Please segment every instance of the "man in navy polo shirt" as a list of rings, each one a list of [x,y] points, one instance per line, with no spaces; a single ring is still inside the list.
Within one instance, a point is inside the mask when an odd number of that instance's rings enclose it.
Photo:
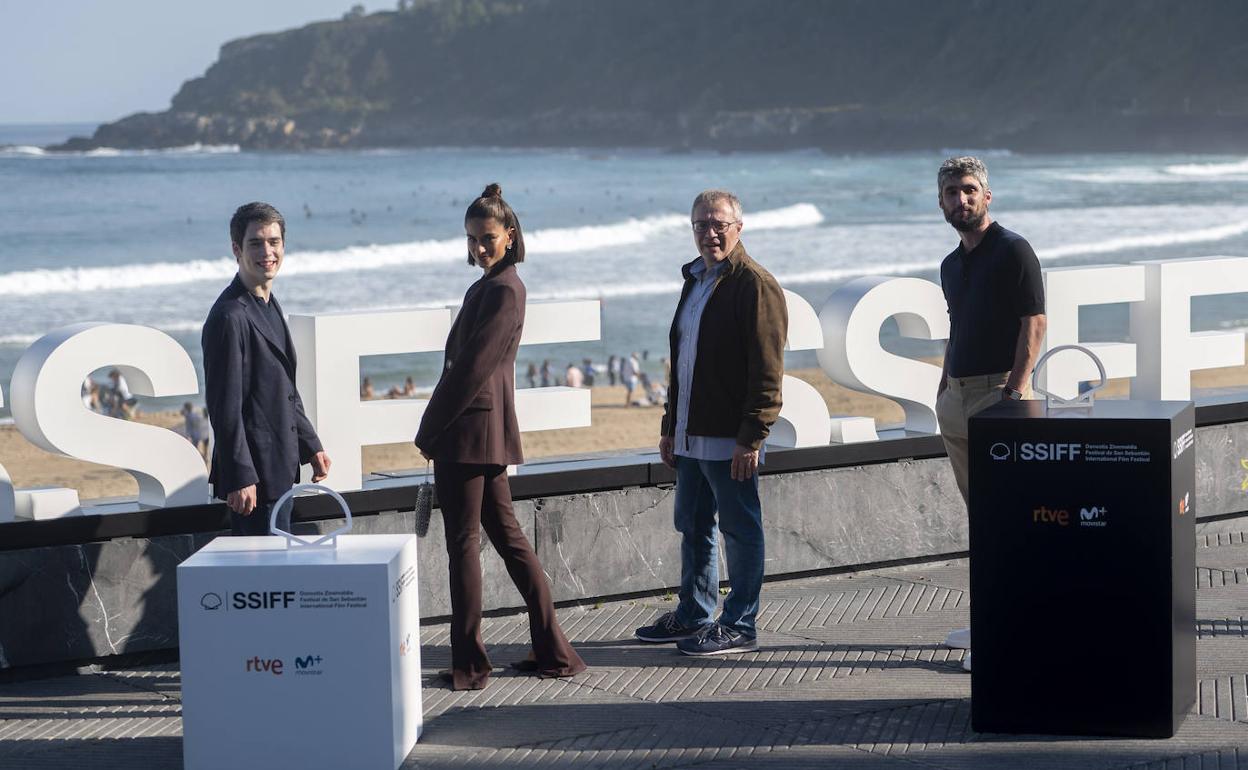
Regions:
[[[986,166],[975,157],[957,157],[946,160],[938,171],[939,204],[946,219],[959,234],[960,245],[941,262],[941,282],[950,315],[950,332],[936,404],[938,422],[963,501],[968,500],[968,417],[1001,399],[1022,399],[1030,395],[1029,380],[1046,331],[1044,289],[1039,262],[1026,239],[994,222],[988,211],[992,198]],[[962,629],[949,633],[947,647],[970,649],[970,629]],[[964,660],[964,669],[970,670],[970,653]]]

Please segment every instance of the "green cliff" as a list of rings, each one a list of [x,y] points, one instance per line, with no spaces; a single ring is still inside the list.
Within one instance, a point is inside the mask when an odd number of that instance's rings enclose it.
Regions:
[[[255,149],[437,145],[624,145],[688,148],[822,147],[836,152],[951,147],[1007,147],[1020,150],[1243,149],[1248,146],[1248,3],[1238,0],[801,0],[415,0],[403,10],[351,17],[227,43],[207,73],[184,84],[166,112],[137,114],[100,127],[91,139],[72,140],[66,148],[175,146],[193,143],[235,143]]]

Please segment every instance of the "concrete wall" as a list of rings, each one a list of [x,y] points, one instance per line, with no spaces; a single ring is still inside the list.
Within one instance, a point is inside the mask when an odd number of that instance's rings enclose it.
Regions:
[[[175,566],[212,538],[211,534],[116,539],[98,543],[0,552],[0,668],[176,647]],[[763,476],[761,483],[767,544],[767,574],[773,575],[917,557],[935,557],[967,549],[967,520],[946,460],[938,458]],[[556,600],[575,600],[673,587],[679,580],[679,543],[672,524],[674,492],[661,485],[517,501],[515,509],[551,580]],[[1196,512],[1200,519],[1247,510],[1248,421],[1198,428]],[[420,542],[420,603],[424,617],[448,614],[445,547],[440,519],[436,511],[429,535]],[[482,535],[486,608],[514,608],[521,603],[500,562]],[[391,511],[355,519],[356,534],[412,532],[412,513]],[[317,524],[324,532],[338,524],[331,520]]]

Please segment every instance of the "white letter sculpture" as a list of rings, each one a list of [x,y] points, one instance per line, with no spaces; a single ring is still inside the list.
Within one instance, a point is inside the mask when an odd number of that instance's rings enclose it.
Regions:
[[[82,511],[77,491],[73,489],[56,487],[47,487],[24,489],[15,489],[7,469],[0,465],[0,523],[12,522],[18,519],[46,519],[80,515]],[[0,408],[4,405],[3,395],[0,391]]]
[[[15,423],[26,440],[58,454],[128,470],[138,480],[141,506],[167,507],[202,504],[208,500],[207,472],[195,447],[172,431],[97,415],[82,403],[80,387],[86,375],[113,365],[125,375],[134,393],[152,396],[190,396],[199,390],[192,359],[170,336],[152,328],[130,325],[86,323],[61,328],[36,341],[17,361],[9,392]],[[1110,377],[1132,377],[1132,399],[1189,400],[1192,370],[1244,364],[1244,333],[1224,331],[1191,332],[1191,297],[1248,291],[1248,257],[1215,257],[1047,269],[1045,273],[1048,325],[1045,350],[1068,344],[1084,344],[1101,358]],[[360,356],[441,351],[455,311],[446,309],[291,316],[290,327],[300,359],[298,386],[310,418],[335,464],[327,484],[340,492],[362,488],[362,447],[411,441],[428,401],[413,399],[359,401]],[[810,304],[789,290],[784,292],[789,311],[787,350],[816,350],[820,366],[837,384],[900,402],[908,431],[938,433],[934,404],[941,368],[887,352],[879,343],[880,325],[895,316],[903,336],[933,340],[948,338],[949,322],[940,286],[924,279],[871,276],[849,281],[830,296],[816,315]],[[782,382],[784,405],[768,444],[797,447],[877,439],[871,417],[830,417],[824,400],[813,386],[787,375]],[[522,345],[599,340],[601,320],[598,301],[528,303]],[[560,429],[590,425],[590,390],[549,386],[517,390],[515,400],[521,431]],[[0,523],[22,518],[50,518],[82,513],[76,490],[57,488],[15,490],[7,471],[0,465]],[[1085,305],[1129,303],[1132,341],[1088,343],[1079,339],[1079,309]],[[1089,361],[1061,356],[1039,376],[1043,389],[1066,398],[1076,396],[1079,382],[1095,377]]]
[[[766,444],[781,447],[823,446],[828,443],[831,430],[831,424],[826,403],[817,390],[806,382],[786,374],[782,381],[782,409],[767,439]],[[787,304],[788,326],[787,350],[817,350],[823,347],[823,335],[818,318],[813,309],[802,297],[788,290],[782,290]]]
[[[362,489],[362,447],[371,445],[412,442],[427,404],[427,399],[394,399],[360,401],[360,356],[441,351],[452,323],[452,308],[368,313],[356,312],[290,316],[290,326],[299,362],[297,384],[306,412],[334,466],[324,484],[339,492]],[[600,339],[598,301],[571,302],[528,303],[521,345]],[[590,425],[590,393],[588,389],[555,387],[519,390],[516,394],[517,417],[522,431],[578,427]]]
[[[132,393],[149,396],[188,396],[199,392],[196,371],[188,354],[172,337],[156,329],[135,325],[84,323],[63,327],[36,341],[18,360],[11,382],[12,412],[18,429],[26,439],[50,452],[128,470],[139,484],[138,502],[143,506],[168,507],[202,504],[209,501],[206,467],[200,455],[184,437],[158,427],[108,417],[90,411],[81,399],[81,385],[90,372],[113,365],[126,377]]]
[[[930,281],[909,277],[895,278],[872,276],[853,280],[836,290],[825,303],[819,315],[826,345],[818,351],[818,359],[825,372],[836,382],[852,389],[893,399],[903,407],[906,430],[930,433],[938,433],[935,411],[936,390],[942,373],[939,367],[887,352],[880,344],[879,332],[884,320],[895,316],[902,336],[934,340],[948,337],[949,323],[944,297],[939,286]]]
[[[0,464],[0,523],[12,522],[16,515],[16,503],[15,492],[9,472]],[[4,406],[3,393],[0,389],[0,407]]]
[[[1248,291],[1248,258],[1215,256],[1189,259],[1138,262],[1146,271],[1146,301],[1131,305],[1130,324],[1131,334],[1138,347],[1139,375],[1132,381],[1130,398],[1148,400],[1189,400],[1191,395],[1191,372],[1200,369],[1242,365],[1244,361],[1244,334],[1240,332],[1191,332],[1191,298],[1195,296],[1243,292]]]
[[[1136,373],[1136,344],[1122,342],[1082,342],[1079,336],[1079,309],[1084,306],[1102,304],[1139,302],[1145,300],[1145,269],[1137,265],[1095,265],[1047,269],[1044,273],[1046,303],[1047,331],[1043,349],[1050,350],[1063,345],[1078,345],[1088,349],[1102,361],[1108,378],[1134,377]],[[1050,358],[1038,376],[1039,388],[1066,399],[1077,397],[1079,383],[1099,379],[1100,375],[1092,360],[1085,356],[1064,355]]]

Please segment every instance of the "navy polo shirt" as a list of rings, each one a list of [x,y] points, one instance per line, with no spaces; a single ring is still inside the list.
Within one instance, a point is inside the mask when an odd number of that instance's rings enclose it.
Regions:
[[[980,243],[967,254],[961,244],[942,261],[941,282],[950,317],[950,334],[946,356],[946,370],[949,376],[962,377],[1008,372],[1012,368],[1022,317],[1045,313],[1044,287],[1039,262],[1032,248],[1024,238],[994,222],[989,227]]]

